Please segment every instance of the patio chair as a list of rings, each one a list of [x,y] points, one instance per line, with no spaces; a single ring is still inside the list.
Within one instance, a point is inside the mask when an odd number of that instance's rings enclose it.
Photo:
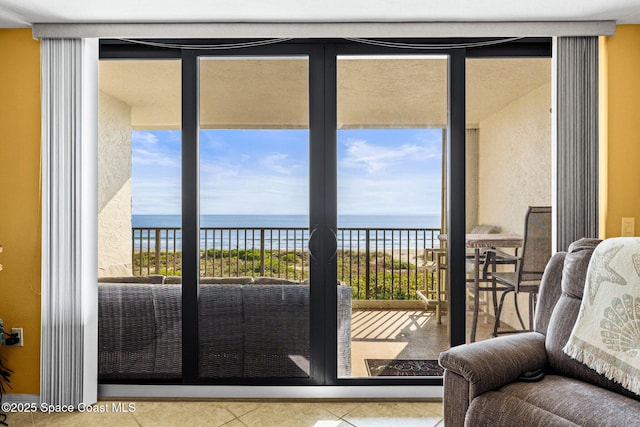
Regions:
[[[521,332],[533,330],[533,320],[536,298],[545,267],[551,256],[551,207],[529,207],[525,217],[525,226],[522,250],[520,256],[511,255],[491,248],[485,252],[487,258],[484,265],[485,276],[491,280],[493,288],[502,292],[499,304],[496,311],[493,336],[503,333],[510,333],[515,331],[498,331],[500,324],[500,318],[506,297],[509,293],[514,292],[514,303],[517,316],[522,328]],[[529,297],[529,328],[526,329],[519,310],[517,298],[519,293],[527,293]],[[496,259],[501,260],[503,264],[511,262],[515,265],[515,272],[496,272]],[[492,266],[492,271],[487,271],[488,266]]]
[[[424,289],[416,291],[417,296],[424,301],[427,305],[431,304],[435,305],[437,323],[441,325],[442,312],[448,300],[445,281],[447,266],[447,253],[446,248],[442,248],[426,250],[424,256],[425,262],[424,267],[435,280],[432,280],[431,288],[429,288],[428,279],[428,274],[424,274]],[[500,227],[493,225],[481,224],[475,226],[470,232],[470,234],[491,234],[500,232]],[[466,272],[469,273],[474,270],[474,253],[471,251],[467,253]],[[482,263],[484,260],[484,251],[480,258]]]
[[[445,287],[446,259],[446,248],[427,250],[424,255],[425,260],[424,289],[420,289],[416,290],[416,295],[425,302],[426,308],[431,304],[435,305],[436,318],[437,324],[441,324],[442,314],[444,306],[447,300],[447,292]],[[432,278],[431,287],[429,287],[429,276]]]

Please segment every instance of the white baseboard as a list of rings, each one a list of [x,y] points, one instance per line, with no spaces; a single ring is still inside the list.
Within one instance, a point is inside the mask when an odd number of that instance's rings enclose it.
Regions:
[[[2,403],[19,403],[34,404],[32,403],[39,404],[39,395],[31,394],[10,394],[4,393],[2,399]]]
[[[210,386],[162,385],[131,385],[103,384],[99,385],[98,394],[99,398],[126,398],[135,400],[137,398],[165,398],[200,399],[204,398],[219,399],[344,399],[435,399],[441,400],[443,396],[443,386],[321,386]]]
[[[323,387],[303,386],[196,386],[128,385],[107,384],[98,386],[98,398],[198,398],[281,399],[443,399],[443,386],[395,386],[391,387],[379,386],[327,386]],[[32,394],[9,394],[5,393],[1,402],[12,403],[39,404],[40,395]]]

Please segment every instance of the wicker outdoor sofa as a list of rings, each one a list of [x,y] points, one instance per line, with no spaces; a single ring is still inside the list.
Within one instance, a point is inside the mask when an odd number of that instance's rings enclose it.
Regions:
[[[202,378],[280,377],[305,377],[309,375],[309,285],[278,279],[245,277],[241,278],[201,278],[199,313],[199,373]],[[99,278],[98,342],[99,350],[99,377],[101,381],[115,382],[122,380],[171,380],[181,377],[182,352],[181,291],[180,278],[158,276]],[[337,285],[338,314],[338,375],[350,375],[351,287]]]

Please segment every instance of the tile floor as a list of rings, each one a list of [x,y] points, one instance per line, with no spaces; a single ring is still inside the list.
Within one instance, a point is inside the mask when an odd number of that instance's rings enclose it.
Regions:
[[[368,401],[314,401],[310,402],[262,401],[184,401],[177,402],[153,401],[120,402],[102,401],[95,405],[96,411],[101,409],[105,412],[41,413],[11,413],[6,421],[10,427],[55,426],[72,427],[79,426],[186,426],[217,426],[240,427],[244,426],[313,427],[408,427],[419,426],[424,427],[443,426],[442,415],[442,403],[437,401],[394,402]],[[124,406],[128,408],[128,412],[117,412],[117,405]]]
[[[129,412],[118,412],[116,407],[124,402],[99,402],[95,408],[105,412],[43,413],[10,413],[6,421],[9,426],[62,426],[66,427],[83,426],[226,426],[230,427],[253,426],[267,427],[272,426],[352,427],[383,426],[397,427],[428,426],[443,426],[441,401],[416,401],[412,402],[384,401],[222,401],[135,401]],[[419,358],[436,359],[440,351],[448,348],[447,316],[443,316],[442,325],[437,325],[433,311],[415,310],[354,310],[353,317],[352,364],[354,376],[367,376],[364,358]],[[489,339],[492,327],[492,317],[479,321],[477,334],[478,340]],[[471,324],[471,313],[467,312],[467,325]]]

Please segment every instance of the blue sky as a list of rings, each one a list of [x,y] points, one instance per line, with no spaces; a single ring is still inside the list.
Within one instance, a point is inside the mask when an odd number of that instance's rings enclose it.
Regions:
[[[200,205],[202,214],[308,214],[308,175],[309,171],[308,130],[202,130],[200,137]],[[342,130],[338,132],[338,208],[340,214],[359,215],[409,215],[438,214],[440,207],[441,165],[441,131],[425,129],[369,129],[365,130]],[[133,131],[132,136],[132,174],[133,214],[180,214],[181,131]]]

